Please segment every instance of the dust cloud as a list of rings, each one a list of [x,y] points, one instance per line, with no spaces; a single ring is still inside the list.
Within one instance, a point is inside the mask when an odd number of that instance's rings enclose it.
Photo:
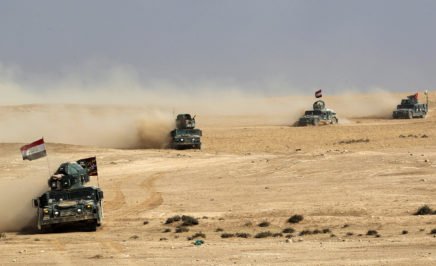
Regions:
[[[0,122],[3,128],[0,137],[0,142],[28,142],[40,137],[44,137],[49,142],[115,148],[160,148],[164,144],[159,142],[156,133],[169,132],[172,125],[172,118],[170,114],[157,110],[140,109],[115,106],[104,106],[98,107],[74,105],[28,105],[24,106],[9,106],[0,108]],[[165,137],[159,140],[164,141]]]
[[[155,119],[151,120],[142,118],[141,120],[138,120],[136,128],[137,130],[137,137],[132,147],[133,148],[164,148],[168,145],[169,139],[168,132],[172,129],[172,125],[169,121],[169,119]]]
[[[347,119],[356,118],[391,118],[392,112],[400,101],[401,95],[396,94],[380,90],[376,90],[366,94],[356,92],[352,93],[350,92],[335,96],[332,96],[331,103],[335,106],[335,110],[339,116]],[[329,98],[325,101],[330,104]]]
[[[297,101],[291,105],[282,101],[268,99],[259,94],[242,92],[240,88],[229,86],[225,90],[214,84],[190,84],[178,86],[168,82],[157,81],[144,84],[134,74],[125,69],[109,71],[97,79],[90,78],[87,74],[83,79],[73,74],[59,80],[32,83],[21,81],[12,74],[0,76],[0,89],[4,97],[0,97],[0,123],[2,127],[0,134],[0,142],[28,142],[40,137],[44,137],[49,142],[116,148],[161,148],[167,145],[169,133],[174,126],[175,115],[179,113],[197,114],[199,127],[202,125],[202,119],[210,115],[227,116],[249,115],[259,116],[258,124],[289,123],[289,117],[296,116],[295,107],[303,108],[303,101]]]
[[[253,116],[252,125],[292,125],[306,109],[311,109],[315,98],[294,93],[296,90],[289,89],[290,96],[278,97],[267,97],[259,92],[255,93],[237,86],[221,86],[209,83],[176,85],[170,82],[160,81],[142,82],[135,72],[127,68],[114,68],[99,73],[95,79],[92,74],[71,73],[56,80],[38,80],[33,82],[25,81],[12,71],[7,71],[0,68],[0,123],[2,127],[0,134],[0,142],[28,142],[42,136],[49,142],[116,148],[161,148],[166,146],[169,132],[174,126],[174,116],[178,113],[198,114],[197,126],[214,125],[214,117],[232,117],[235,122],[238,116]],[[399,99],[392,94],[379,90],[373,93],[367,94],[352,92],[325,97],[327,107],[335,110],[340,118],[347,119],[357,117],[388,117]]]
[[[46,182],[41,182],[41,178],[35,178],[35,176],[31,176],[23,179],[17,179],[1,182],[0,191],[0,209],[1,215],[0,232],[12,232],[35,229],[36,221],[36,209],[32,207],[32,198],[35,198],[42,194],[47,188]]]

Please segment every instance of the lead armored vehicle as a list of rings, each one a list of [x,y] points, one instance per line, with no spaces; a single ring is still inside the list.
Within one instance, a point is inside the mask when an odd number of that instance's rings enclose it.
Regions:
[[[319,100],[313,103],[313,110],[309,110],[305,111],[305,114],[298,120],[297,125],[300,126],[304,126],[313,125],[315,126],[323,124],[336,124],[338,123],[338,119],[335,112],[333,110],[325,108],[325,102],[321,100]]]
[[[49,178],[48,183],[50,190],[42,194],[40,197],[33,200],[33,204],[37,209],[37,226],[39,230],[46,232],[58,227],[76,225],[89,230],[95,231],[97,226],[101,225],[103,214],[102,204],[103,192],[100,188],[91,186],[85,186],[84,184],[90,181],[89,173],[97,169],[90,169],[82,167],[78,162],[68,162],[60,165],[55,174]]]
[[[202,131],[195,128],[195,116],[193,117],[189,114],[179,114],[176,119],[176,128],[170,132],[171,141],[169,146],[174,149],[185,149],[190,148],[197,149],[201,149],[201,141]]]
[[[393,111],[393,118],[395,119],[399,119],[403,118],[407,119],[418,118],[423,118],[427,115],[428,109],[428,97],[427,100],[427,104],[419,103],[418,98],[418,93],[416,93],[416,94],[408,96],[407,95],[407,99],[403,99],[401,100],[401,104],[397,105],[397,107],[395,111]]]

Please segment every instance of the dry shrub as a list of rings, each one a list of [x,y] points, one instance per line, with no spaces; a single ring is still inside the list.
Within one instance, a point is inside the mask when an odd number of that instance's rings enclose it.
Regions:
[[[266,232],[261,232],[255,235],[254,237],[257,238],[265,238],[273,236],[273,234],[269,231],[264,231]]]
[[[272,237],[283,237],[283,234],[281,233],[273,233]]]
[[[165,224],[170,224],[174,222],[177,222],[181,220],[181,217],[179,215],[175,215],[175,216],[168,218],[167,219],[165,222]]]
[[[367,143],[371,141],[369,139],[365,139],[361,138],[363,139],[355,139],[347,140],[339,141],[338,144],[347,144],[362,143]]]
[[[192,240],[198,238],[204,238],[202,239],[206,238],[206,235],[204,233],[200,232],[199,232],[197,233],[196,233],[193,235],[187,238],[188,240]]]
[[[180,226],[176,228],[175,232],[178,233],[188,232],[189,230],[189,228],[181,226]]]
[[[312,231],[312,234],[318,234],[322,233],[322,231],[318,229],[316,229]]]
[[[379,233],[375,230],[368,230],[367,234],[365,234],[369,236],[376,235]]]
[[[283,229],[282,233],[290,234],[295,232],[295,229],[293,228],[289,227],[284,229]]]
[[[428,205],[424,205],[418,209],[414,214],[415,215],[435,215],[436,213],[436,211],[431,209]]]
[[[297,214],[292,216],[288,219],[288,223],[289,223],[295,224],[300,222],[305,218],[301,215],[299,215]]]
[[[221,233],[221,238],[231,238],[235,236],[234,234],[230,233],[223,233],[222,235]]]
[[[271,224],[267,221],[264,221],[260,223],[257,225],[260,227],[267,227]]]
[[[304,230],[300,232],[299,235],[300,236],[308,235],[312,234],[312,231],[308,230]]]
[[[193,217],[189,216],[187,216],[183,215],[181,219],[182,219],[183,223],[182,222],[182,226],[189,226],[198,225],[199,223],[197,219]]]
[[[247,238],[251,237],[251,235],[247,233],[236,233],[236,237],[243,238]]]

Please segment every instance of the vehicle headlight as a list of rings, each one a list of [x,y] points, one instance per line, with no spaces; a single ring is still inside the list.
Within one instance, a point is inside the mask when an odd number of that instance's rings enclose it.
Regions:
[[[43,213],[46,214],[50,213],[49,212],[49,211],[46,207],[44,210],[43,208]]]
[[[55,216],[59,216],[60,212],[59,214],[59,211],[55,211],[54,214]]]
[[[182,138],[179,140],[182,142],[185,140]]]
[[[91,204],[87,204],[86,207],[87,209],[91,209],[92,207],[92,205]]]
[[[77,213],[81,213],[82,211],[82,209],[78,208],[77,211]]]

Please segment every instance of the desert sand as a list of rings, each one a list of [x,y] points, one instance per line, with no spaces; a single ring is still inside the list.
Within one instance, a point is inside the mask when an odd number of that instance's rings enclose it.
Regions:
[[[45,190],[48,176],[47,160],[22,161],[18,148],[28,140],[0,143],[1,230],[5,232],[0,238],[0,264],[125,265],[186,265],[199,264],[222,265],[236,264],[337,265],[436,265],[436,238],[430,232],[436,225],[436,215],[417,216],[412,213],[425,204],[436,209],[436,119],[434,106],[426,119],[393,120],[386,116],[349,116],[339,113],[340,125],[302,128],[292,127],[293,119],[271,122],[268,116],[249,114],[240,115],[198,114],[198,125],[203,131],[203,147],[202,151],[134,148],[121,149],[91,145],[74,145],[48,139],[47,152],[52,173],[59,162],[75,160],[89,156],[97,156],[99,171],[99,183],[105,194],[103,225],[95,232],[82,232],[78,231],[41,234],[29,228],[37,211],[31,207],[31,200]],[[188,215],[198,218],[199,224],[189,227],[189,232],[175,233],[176,223],[165,225],[166,219],[175,215]],[[295,228],[295,233],[263,238],[253,237],[260,232],[279,233],[287,227]],[[197,247],[187,238],[198,232],[205,233],[204,244]],[[29,108],[25,106],[3,107],[0,122],[18,109]],[[249,233],[249,238],[221,238],[222,233]],[[304,220],[296,224],[288,224],[287,219],[294,214],[304,215]],[[301,235],[302,230],[328,229],[328,233]],[[368,230],[376,230],[379,236],[367,235]],[[271,223],[266,228],[257,225],[264,221]],[[104,139],[107,128],[98,133]],[[98,184],[94,177],[92,185]]]

